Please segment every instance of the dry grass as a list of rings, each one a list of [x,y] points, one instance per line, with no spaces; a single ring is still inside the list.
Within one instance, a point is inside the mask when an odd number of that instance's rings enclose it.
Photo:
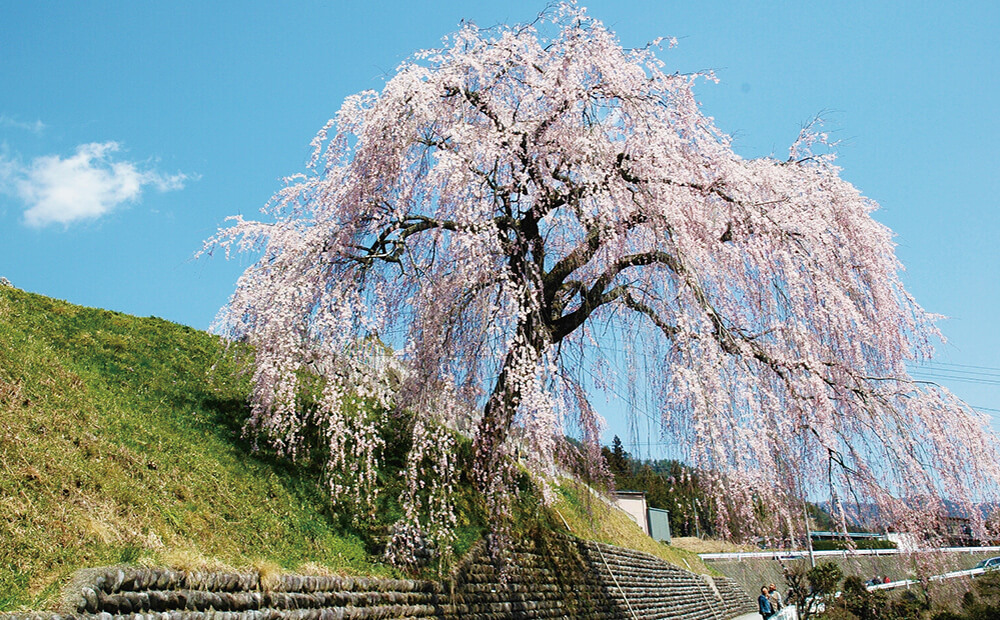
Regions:
[[[280,566],[272,562],[265,560],[259,560],[253,564],[253,570],[259,574],[261,588],[265,590],[274,590],[280,583],[279,578],[284,572]],[[309,572],[307,571],[299,571],[302,572]]]
[[[674,537],[671,544],[675,547],[695,554],[708,553],[723,553],[756,551],[760,550],[748,545],[741,545],[727,541],[708,538],[704,539],[695,537]]]
[[[627,514],[595,496],[586,486],[574,481],[564,479],[558,490],[559,498],[552,508],[557,513],[556,522],[562,521],[572,534],[581,538],[625,547],[651,554],[683,569],[698,573],[717,575],[716,571],[706,566],[696,554],[684,549],[658,542],[647,536]]]
[[[196,549],[190,548],[175,548],[162,553],[156,558],[146,558],[141,564],[152,567],[163,566],[179,571],[194,572],[236,572],[237,568],[215,557],[207,557]]]
[[[307,575],[324,576],[340,576],[344,575],[344,571],[332,570],[330,567],[312,562],[306,562],[299,567],[299,573]]]

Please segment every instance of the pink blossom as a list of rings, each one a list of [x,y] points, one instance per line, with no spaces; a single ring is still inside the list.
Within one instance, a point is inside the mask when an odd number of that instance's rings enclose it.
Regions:
[[[474,437],[480,488],[492,489],[515,443],[538,471],[553,471],[554,443],[571,421],[593,445],[598,439],[598,420],[579,387],[613,385],[619,379],[601,349],[617,347],[628,360],[625,380],[649,386],[665,434],[685,448],[716,494],[720,527],[741,536],[761,527],[761,503],[778,523],[798,520],[803,496],[875,502],[884,520],[899,520],[942,508],[941,497],[966,505],[995,497],[1000,473],[994,439],[982,418],[944,389],[910,380],[904,363],[929,358],[938,335],[933,320],[902,287],[891,231],[870,217],[878,205],[840,177],[832,157],[812,151],[827,139],[813,127],[805,128],[786,159],[742,159],[697,104],[692,89],[697,76],[667,73],[651,47],[624,51],[611,31],[573,4],[552,10],[550,23],[485,30],[466,24],[438,49],[421,52],[402,64],[382,90],[350,97],[314,142],[307,175],[291,178],[266,207],[264,223],[237,218],[209,244],[259,254],[219,319],[224,332],[254,343],[257,353],[250,425],[283,453],[297,454],[307,425],[318,427],[329,440],[331,495],[370,498],[381,448],[373,417],[343,403],[356,394],[381,407],[410,408],[420,416],[407,472],[409,507],[397,546],[449,524],[450,467],[438,428],[467,428]],[[319,410],[306,413],[294,406],[300,370],[322,375],[327,385]],[[373,348],[375,334],[399,348],[391,359]],[[424,474],[443,476],[427,494],[419,490]],[[479,411],[470,425],[459,412]]]

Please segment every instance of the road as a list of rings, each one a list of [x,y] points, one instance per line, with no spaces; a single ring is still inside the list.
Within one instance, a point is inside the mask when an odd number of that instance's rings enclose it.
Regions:
[[[783,608],[779,615],[773,617],[773,620],[797,620],[798,617],[794,607],[795,606]],[[761,615],[758,613],[750,613],[748,614],[744,614],[731,619],[732,620],[761,620]]]

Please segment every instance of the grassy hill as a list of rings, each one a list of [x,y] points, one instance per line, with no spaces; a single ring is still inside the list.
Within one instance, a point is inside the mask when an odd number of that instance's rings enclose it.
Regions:
[[[253,452],[241,435],[248,381],[217,337],[154,317],[142,318],[78,306],[7,287],[0,287],[0,515],[0,610],[51,607],[76,569],[127,562],[180,568],[241,568],[390,575],[395,571],[382,563],[371,533],[384,523],[360,531],[332,511],[313,468]],[[567,487],[556,507],[559,516],[534,510],[534,519],[546,527],[571,530],[576,535],[647,550],[686,568],[706,570],[696,556],[656,544],[596,502],[580,501],[581,492]],[[466,548],[482,530],[483,518],[470,506],[463,508],[461,544]],[[382,516],[388,525],[396,518],[390,505]]]

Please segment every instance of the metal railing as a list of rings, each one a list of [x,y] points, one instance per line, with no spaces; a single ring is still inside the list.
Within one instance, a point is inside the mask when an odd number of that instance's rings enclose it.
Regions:
[[[971,577],[985,573],[987,569],[981,568],[975,568],[966,570],[954,571],[929,577],[929,581],[939,581],[959,577]],[[892,589],[904,587],[908,588],[909,586],[919,584],[919,580],[905,579],[886,583],[867,586],[868,591]]]
[[[814,557],[845,557],[861,555],[893,555],[917,552],[922,553],[1000,553],[1000,546],[990,546],[986,547],[951,547],[910,551],[902,551],[898,549],[867,549],[845,550],[813,551]],[[709,553],[698,554],[702,560],[712,560],[733,559],[738,560],[756,558],[772,559],[779,560],[806,558],[809,554],[809,550],[773,550],[771,551],[749,552]]]

